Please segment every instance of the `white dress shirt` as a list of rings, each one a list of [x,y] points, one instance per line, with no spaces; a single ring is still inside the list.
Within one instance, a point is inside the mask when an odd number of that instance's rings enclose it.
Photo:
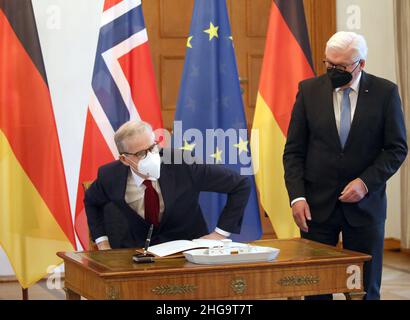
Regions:
[[[125,197],[126,202],[141,218],[145,219],[145,209],[144,198],[146,187],[143,183],[145,179],[142,178],[130,170],[130,174],[128,176]],[[159,206],[160,204],[159,213],[159,221],[161,221],[163,215],[164,209],[164,203],[163,199],[162,194],[158,180],[150,178],[153,187],[158,194],[159,198]]]
[[[340,136],[341,108],[344,89],[338,88],[333,91],[333,104],[336,123],[337,129]],[[353,122],[354,116],[356,110],[359,93],[360,85],[360,81],[363,73],[360,73],[357,79],[350,85],[351,91],[349,95],[351,106],[351,122]],[[291,203],[291,207],[292,205],[299,201],[306,201],[306,197],[295,198]],[[367,192],[368,191],[367,187],[362,180]]]
[[[343,95],[344,90],[340,88],[338,88],[334,90],[333,95],[333,103],[336,122],[337,129],[340,136],[340,131],[341,109]],[[351,84],[350,88],[352,89],[349,95],[351,107],[351,123],[353,120],[356,109],[358,98],[362,73],[360,73],[357,79]]]
[[[145,220],[145,209],[144,198],[146,186],[142,183],[146,180],[137,175],[131,168],[127,179],[127,183],[125,195],[125,200],[128,205],[140,216]],[[152,177],[148,179],[152,181],[153,187],[158,194],[160,203],[159,221],[161,221],[165,208],[162,194],[159,183],[160,182],[156,179]],[[228,237],[232,234],[218,228],[214,230],[221,235]],[[94,243],[98,244],[109,239],[107,236],[103,236],[96,239]]]

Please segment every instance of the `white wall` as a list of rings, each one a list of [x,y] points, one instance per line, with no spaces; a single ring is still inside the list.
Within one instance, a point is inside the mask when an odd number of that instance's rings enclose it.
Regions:
[[[366,69],[368,72],[390,80],[396,83],[395,60],[395,40],[394,33],[393,0],[337,0],[337,27],[338,31],[353,31],[364,35],[367,40],[369,48],[369,54]],[[400,239],[401,235],[400,222],[400,198],[401,194],[400,183],[400,173],[398,173],[390,179],[387,190],[388,200],[388,216],[386,224],[386,238],[393,238]]]
[[[71,208],[74,215],[79,169],[81,158],[86,112],[91,90],[91,80],[98,37],[100,18],[103,6],[103,0],[32,0],[47,74],[60,142],[66,175]],[[14,274],[3,251],[0,248],[0,276]]]

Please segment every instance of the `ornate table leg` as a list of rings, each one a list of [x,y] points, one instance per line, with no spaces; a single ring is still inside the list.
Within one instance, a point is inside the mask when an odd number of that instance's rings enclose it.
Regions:
[[[81,296],[77,293],[67,288],[64,288],[64,290],[66,293],[66,300],[81,300]]]
[[[353,292],[349,293],[344,293],[344,294],[346,298],[346,300],[363,300],[366,293],[364,292]]]

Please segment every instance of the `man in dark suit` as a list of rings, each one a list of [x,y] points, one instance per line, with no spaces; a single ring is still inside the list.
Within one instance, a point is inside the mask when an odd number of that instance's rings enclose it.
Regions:
[[[394,83],[363,72],[368,49],[364,37],[351,32],[338,32],[327,42],[326,57],[327,74],[301,82],[294,107],[288,133],[284,154],[285,180],[291,203],[294,220],[301,230],[301,237],[331,245],[337,245],[341,232],[344,248],[372,255],[372,260],[364,265],[364,289],[367,293],[366,299],[380,299],[380,292],[385,222],[386,216],[386,181],[399,169],[407,154],[406,132],[398,89]],[[331,298],[331,296],[312,297],[313,298]]]
[[[202,238],[213,239],[224,239],[232,233],[240,233],[242,219],[250,191],[248,178],[241,176],[235,172],[218,165],[197,164],[186,154],[180,154],[176,151],[166,150],[160,154],[151,125],[141,121],[129,121],[119,128],[114,137],[119,154],[119,160],[107,164],[99,168],[98,177],[86,192],[84,201],[90,232],[100,250],[114,248],[143,247],[150,225],[154,225],[151,245],[173,240]],[[201,191],[228,193],[227,202],[220,216],[217,227],[212,233],[208,234],[208,229],[202,214],[198,199]]]

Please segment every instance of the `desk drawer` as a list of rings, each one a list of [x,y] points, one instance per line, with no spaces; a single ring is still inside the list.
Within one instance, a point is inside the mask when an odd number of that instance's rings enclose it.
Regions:
[[[314,267],[270,268],[256,268],[241,272],[236,272],[229,270],[221,272],[204,272],[196,274],[171,274],[166,277],[151,276],[143,278],[128,278],[106,281],[106,299],[153,299],[157,300],[188,299],[247,299],[288,297],[330,293],[362,292],[362,264],[355,265],[333,265]]]

